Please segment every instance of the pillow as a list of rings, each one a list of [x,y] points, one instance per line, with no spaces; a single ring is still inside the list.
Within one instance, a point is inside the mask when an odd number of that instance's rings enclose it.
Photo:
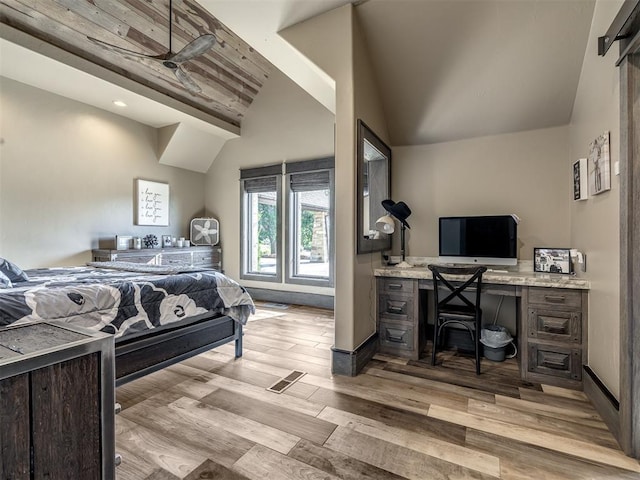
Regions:
[[[9,261],[5,259],[0,257],[0,272],[4,274],[11,282],[21,282],[29,280],[28,276],[16,265]]]
[[[4,273],[0,272],[0,288],[12,288],[13,286],[11,281]]]

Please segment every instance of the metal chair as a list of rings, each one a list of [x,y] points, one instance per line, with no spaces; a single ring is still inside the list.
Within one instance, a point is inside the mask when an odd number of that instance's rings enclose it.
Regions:
[[[432,365],[435,365],[436,355],[438,344],[442,342],[443,329],[452,324],[459,324],[468,330],[474,343],[474,349],[476,365],[476,374],[480,375],[480,337],[482,322],[482,311],[480,307],[482,279],[483,274],[488,268],[484,266],[474,267],[448,267],[433,265],[427,265],[433,274],[434,288],[434,321]],[[471,301],[462,293],[475,290],[475,302]],[[444,290],[445,297],[441,299],[439,290]],[[452,275],[456,276],[447,280],[443,275]]]

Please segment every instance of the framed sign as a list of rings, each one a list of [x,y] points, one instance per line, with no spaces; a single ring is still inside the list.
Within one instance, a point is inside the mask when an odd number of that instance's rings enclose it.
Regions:
[[[138,179],[136,191],[137,199],[137,225],[164,226],[169,226],[169,184]]]
[[[571,257],[569,248],[534,248],[534,272],[568,274],[572,273]]]

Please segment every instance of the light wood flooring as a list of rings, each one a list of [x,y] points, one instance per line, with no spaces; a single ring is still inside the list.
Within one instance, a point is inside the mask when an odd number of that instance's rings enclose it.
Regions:
[[[583,393],[519,381],[515,360],[498,363],[483,361],[481,376],[475,377],[473,359],[448,353],[440,354],[440,365],[431,368],[427,358],[416,362],[379,355],[356,377],[330,377],[330,348],[333,343],[333,311],[293,306],[283,309],[258,304],[258,312],[246,326],[243,358],[233,359],[233,345],[226,345],[118,388],[116,395],[124,410],[116,418],[117,450],[124,458],[117,470],[118,480],[275,479],[496,479],[640,479],[640,463],[624,455]],[[265,389],[295,369],[307,374],[280,395]]]

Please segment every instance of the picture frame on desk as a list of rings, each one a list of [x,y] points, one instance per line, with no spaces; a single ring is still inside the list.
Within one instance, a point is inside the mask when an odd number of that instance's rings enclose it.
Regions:
[[[538,248],[534,248],[534,272],[539,273],[572,274],[573,272],[570,252],[570,248],[558,248],[540,247]]]
[[[172,237],[169,235],[162,235],[161,239],[162,243],[161,242],[162,248],[164,248],[172,247]]]

